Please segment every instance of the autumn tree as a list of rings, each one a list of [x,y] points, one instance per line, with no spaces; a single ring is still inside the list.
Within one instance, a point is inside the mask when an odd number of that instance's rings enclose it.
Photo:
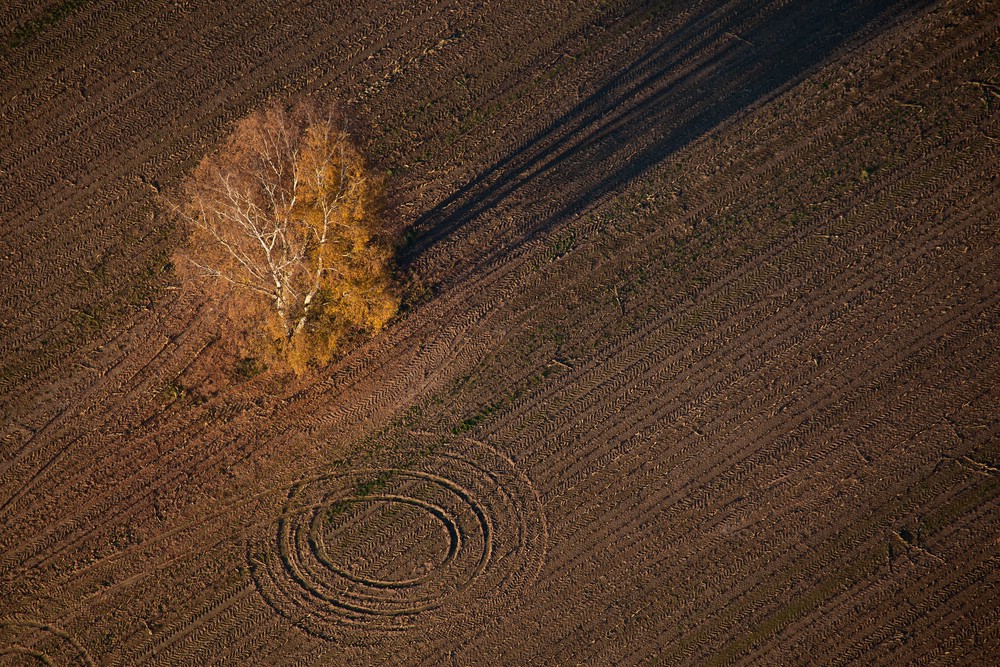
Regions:
[[[224,304],[242,353],[287,362],[299,372],[312,360],[326,362],[347,335],[379,331],[398,310],[399,300],[392,281],[393,232],[380,216],[383,181],[369,173],[364,160],[337,119],[313,105],[301,104],[288,108],[278,106],[253,113],[240,122],[220,150],[203,158],[172,208],[188,229],[188,240],[174,260],[182,281]]]

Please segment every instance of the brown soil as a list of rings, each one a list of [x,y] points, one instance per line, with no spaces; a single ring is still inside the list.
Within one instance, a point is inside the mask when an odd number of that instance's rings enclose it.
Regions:
[[[1000,451],[1000,251],[1000,4],[990,1],[760,0],[420,2],[91,0],[8,4],[0,12],[0,415],[0,664],[341,664],[345,665],[766,664],[989,664],[1000,649]],[[243,115],[270,99],[315,93],[340,100],[379,166],[393,171],[394,211],[414,232],[400,259],[413,304],[391,327],[314,377],[237,377],[212,307],[173,287],[166,257],[180,239],[156,203]]]

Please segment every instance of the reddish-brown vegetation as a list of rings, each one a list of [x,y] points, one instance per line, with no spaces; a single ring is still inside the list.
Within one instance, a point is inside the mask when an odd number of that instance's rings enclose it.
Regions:
[[[204,158],[185,185],[182,203],[172,206],[189,231],[185,245],[174,256],[181,282],[226,307],[228,319],[223,330],[241,346],[245,358],[281,359],[299,373],[312,361],[327,362],[344,337],[355,331],[378,332],[397,311],[399,301],[393,290],[391,274],[394,235],[380,216],[382,180],[369,174],[364,161],[331,113],[322,113],[315,105],[300,103],[288,109],[278,105],[255,113],[238,123],[223,149]]]

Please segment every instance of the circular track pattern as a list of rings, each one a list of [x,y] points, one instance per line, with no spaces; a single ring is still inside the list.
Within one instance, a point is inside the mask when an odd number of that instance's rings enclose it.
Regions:
[[[51,665],[84,666],[91,667],[95,664],[89,654],[77,641],[64,631],[56,626],[32,619],[20,618],[0,618],[0,666],[13,665]]]
[[[270,606],[305,631],[329,640],[353,629],[389,631],[404,630],[424,620],[495,607],[532,582],[543,562],[547,537],[544,515],[531,483],[508,457],[480,443],[465,443],[457,452],[412,454],[410,465],[356,468],[303,480],[292,486],[282,513],[265,542],[250,543],[247,554],[257,588]]]

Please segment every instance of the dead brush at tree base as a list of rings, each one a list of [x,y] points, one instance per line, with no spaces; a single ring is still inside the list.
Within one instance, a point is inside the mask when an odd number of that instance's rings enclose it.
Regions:
[[[288,367],[300,374],[311,364],[326,364],[347,338],[379,331],[397,312],[400,300],[393,278],[393,250],[398,233],[380,216],[385,180],[371,173],[336,114],[316,104],[300,102],[290,107],[276,106],[253,113],[238,124],[222,148],[203,159],[169,207],[188,228],[187,244],[175,253],[174,262],[182,284],[217,302],[227,321],[221,337],[244,357],[254,357],[270,367]]]

